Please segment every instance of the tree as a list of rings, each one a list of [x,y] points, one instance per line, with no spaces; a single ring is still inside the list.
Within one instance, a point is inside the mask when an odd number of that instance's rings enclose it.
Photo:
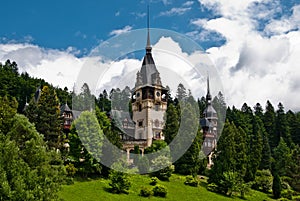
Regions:
[[[209,175],[208,183],[212,183],[216,185],[219,192],[226,194],[229,192],[230,188],[222,182],[227,180],[225,173],[227,171],[230,177],[231,171],[236,181],[240,181],[238,185],[242,188],[244,184],[243,179],[245,175],[246,171],[247,156],[246,153],[246,134],[241,128],[237,128],[233,123],[226,121],[224,126],[223,133],[220,138],[217,145],[217,149],[214,153],[213,158],[214,165],[213,165]]]
[[[267,193],[272,189],[273,179],[272,175],[270,171],[271,170],[258,170],[256,173],[255,180],[253,186],[253,188],[257,190],[261,190],[263,192]]]
[[[199,124],[199,118],[197,110],[195,110],[194,105],[187,102],[182,102],[182,112],[181,126],[178,132],[178,137],[176,141],[170,147],[173,160],[180,155],[179,150],[177,149],[186,150],[182,156],[174,163],[176,172],[184,174],[192,174],[194,175],[198,173],[200,165],[201,159],[199,156],[200,154],[202,142],[203,135],[200,131]]]
[[[275,135],[275,112],[274,108],[270,102],[271,101],[267,101],[265,112],[263,118],[264,125],[267,133],[268,133],[269,143],[270,143],[271,151],[278,145],[277,139]]]
[[[94,113],[87,111],[85,111],[80,114],[79,118],[74,121],[71,127],[71,132],[69,136],[70,142],[70,154],[69,156],[72,161],[75,161],[75,165],[79,172],[83,174],[85,177],[89,174],[100,173],[101,169],[101,166],[99,162],[101,158],[102,154],[103,136],[103,132],[100,127],[96,117]]]
[[[272,188],[274,198],[277,199],[281,197],[281,189],[282,191],[280,176],[276,173],[274,176]]]
[[[187,94],[186,89],[182,83],[180,83],[177,88],[176,97],[178,100],[179,101],[180,101],[184,100],[187,96]]]
[[[300,148],[298,144],[292,151],[291,156],[291,160],[288,165],[289,168],[287,168],[287,175],[291,178],[289,184],[290,184],[292,188],[299,192],[300,192]]]
[[[275,138],[275,142],[278,144],[281,137],[282,137],[289,147],[292,145],[292,142],[289,128],[288,123],[286,118],[286,114],[285,114],[283,105],[280,102],[278,105],[278,109],[276,112],[276,127]]]
[[[272,167],[272,172],[274,176],[274,173],[279,174],[277,175],[282,176],[286,175],[286,172],[288,168],[288,166],[291,160],[290,149],[285,142],[283,138],[280,138],[279,144],[274,150],[274,161]]]
[[[58,200],[58,196],[57,194],[64,179],[65,171],[61,157],[53,150],[48,151],[45,143],[41,135],[36,130],[33,124],[31,124],[25,116],[16,114],[13,119],[13,124],[7,135],[0,134],[0,152],[2,153],[0,156],[0,200]]]
[[[26,111],[26,115],[32,123],[34,123],[38,132],[44,135],[44,139],[49,147],[57,149],[61,147],[61,143],[63,139],[63,134],[61,125],[62,121],[60,118],[60,111],[58,99],[55,91],[52,87],[44,86],[41,91],[40,95],[36,94],[40,97],[32,100],[27,110]]]
[[[165,119],[165,123],[163,131],[165,138],[165,142],[167,142],[167,144],[170,144],[173,139],[174,139],[178,132],[179,126],[178,116],[177,111],[175,107],[172,103],[170,103],[167,109],[164,119]]]
[[[260,163],[259,168],[261,170],[271,170],[271,151],[267,134],[265,130],[262,121],[260,126],[262,133],[262,154]]]
[[[252,119],[252,131],[248,136],[248,140],[247,145],[248,145],[247,149],[248,149],[247,153],[248,157],[247,169],[246,174],[244,180],[247,182],[253,181],[255,179],[255,175],[257,170],[258,169],[261,162],[262,156],[262,152],[263,148],[262,139],[263,132],[262,123],[258,116],[253,116]]]

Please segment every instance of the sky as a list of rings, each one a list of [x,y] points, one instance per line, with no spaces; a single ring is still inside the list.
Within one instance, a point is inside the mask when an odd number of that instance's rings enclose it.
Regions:
[[[229,106],[235,105],[239,109],[245,101],[252,108],[258,101],[264,107],[268,99],[276,109],[278,103],[282,102],[286,109],[300,111],[300,12],[300,0],[290,0],[175,0],[132,0],[128,1],[116,0],[105,1],[93,0],[86,1],[74,0],[70,1],[64,0],[41,1],[35,0],[25,1],[15,0],[1,2],[0,35],[0,61],[3,62],[8,59],[16,61],[21,72],[27,71],[32,76],[42,78],[56,86],[62,87],[66,86],[71,90],[79,74],[90,58],[90,52],[106,41],[124,34],[147,27],[147,5],[150,4],[150,27],[174,31],[194,41],[204,50],[200,53],[187,51],[173,38],[164,37],[152,40],[153,54],[156,64],[163,67],[170,64],[170,68],[161,68],[162,80],[171,85],[168,75],[172,66],[181,65],[181,69],[174,69],[174,76],[190,72],[189,65],[193,65],[193,58],[200,58],[204,54],[209,58],[214,67],[211,84],[213,96],[221,89]],[[107,70],[102,85],[97,85],[98,91],[104,87],[113,87],[116,83],[127,84],[122,81],[126,77],[134,82],[136,71],[140,68],[142,55],[136,54],[138,58],[124,57],[116,62],[103,64]],[[205,95],[206,90],[203,78],[207,75],[202,75],[201,79],[187,76],[179,76],[187,85],[191,85],[193,94],[198,97]],[[183,61],[192,61],[183,63],[169,58],[157,49],[168,49]],[[218,79],[213,79],[217,71],[221,84]],[[182,68],[187,72],[181,73]]]

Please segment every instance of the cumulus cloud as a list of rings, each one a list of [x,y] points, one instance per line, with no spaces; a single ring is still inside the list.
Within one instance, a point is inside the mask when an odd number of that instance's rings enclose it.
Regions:
[[[118,29],[111,31],[109,35],[112,36],[118,36],[118,35],[126,33],[130,31],[131,29],[132,31],[132,27],[128,25],[123,28],[121,29]]]
[[[249,0],[243,1],[235,0],[231,1],[221,0],[198,0],[201,4],[219,14],[219,16],[213,19],[194,19],[190,23],[208,31],[214,31],[222,35],[226,40],[225,44],[219,47],[213,47],[206,50],[219,72],[223,82],[228,103],[237,107],[241,107],[244,102],[248,103],[250,106],[254,106],[256,102],[265,103],[269,99],[275,106],[281,101],[286,107],[286,109],[300,110],[299,102],[300,102],[299,88],[300,84],[300,69],[298,68],[300,51],[300,36],[299,25],[300,5],[293,6],[291,16],[283,15],[280,19],[276,19],[276,13],[282,12],[280,9],[273,11],[270,7],[278,5],[278,1],[260,0]],[[261,31],[259,26],[264,26]],[[268,5],[269,11],[265,5]]]

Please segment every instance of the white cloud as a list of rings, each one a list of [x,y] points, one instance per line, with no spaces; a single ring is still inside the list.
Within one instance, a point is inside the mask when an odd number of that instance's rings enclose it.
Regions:
[[[132,27],[128,25],[123,28],[121,29],[118,29],[111,31],[109,35],[112,36],[118,36],[118,35],[126,33],[130,31],[131,29],[132,31]]]
[[[219,47],[213,47],[207,50],[210,56],[219,72],[223,82],[228,103],[237,107],[241,107],[244,102],[253,107],[257,101],[264,105],[268,99],[276,106],[281,101],[286,108],[300,111],[300,94],[298,93],[300,89],[300,68],[298,67],[300,60],[300,33],[299,29],[300,15],[300,6],[294,6],[292,16],[282,16],[279,20],[273,19],[276,13],[281,13],[280,9],[271,11],[273,6],[278,5],[276,1],[272,2],[268,0],[249,0],[243,1],[235,0],[231,1],[221,0],[200,0],[199,2],[218,13],[220,17],[213,19],[193,19],[191,23],[204,29],[210,31],[214,31],[222,35],[226,40],[225,44]],[[264,31],[258,31],[257,26],[263,19],[267,24]],[[269,10],[260,4],[271,4]]]
[[[192,6],[194,3],[194,1],[188,1],[182,4],[184,5],[182,6],[187,7]]]
[[[192,9],[189,7],[182,7],[180,8],[172,8],[171,10],[165,11],[160,13],[159,16],[169,16],[178,15],[182,15],[188,11]]]

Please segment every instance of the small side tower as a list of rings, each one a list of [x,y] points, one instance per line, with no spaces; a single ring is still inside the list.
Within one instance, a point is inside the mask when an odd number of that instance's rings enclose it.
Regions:
[[[217,113],[211,103],[212,97],[210,93],[209,80],[209,76],[207,79],[207,88],[206,103],[206,107],[203,113],[204,117],[200,122],[203,132],[203,142],[202,149],[205,155],[208,156],[208,166],[209,168],[212,164],[211,156],[213,151],[216,147],[217,143],[217,122],[218,120]]]
[[[147,140],[147,147],[151,146],[153,139],[160,140],[164,140],[164,137],[162,131],[164,124],[164,116],[167,109],[167,95],[168,90],[162,86],[160,75],[157,69],[151,53],[152,49],[150,42],[150,36],[149,25],[148,23],[147,43],[146,48],[146,53],[144,57],[141,69],[137,73],[135,87],[132,94],[132,106],[133,118],[132,118],[135,123],[135,129],[134,138],[137,140]]]

